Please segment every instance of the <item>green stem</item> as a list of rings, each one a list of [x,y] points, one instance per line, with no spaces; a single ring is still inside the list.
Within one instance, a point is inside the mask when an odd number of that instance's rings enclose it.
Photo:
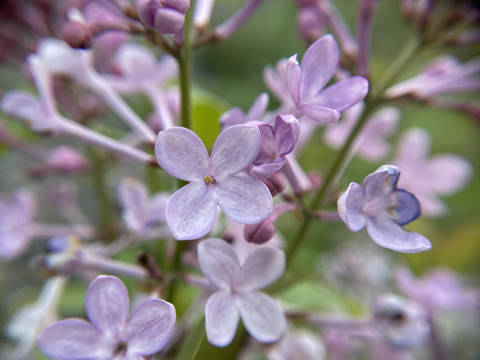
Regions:
[[[369,117],[377,108],[382,102],[382,98],[385,91],[393,82],[417,53],[422,43],[422,38],[416,38],[407,43],[402,51],[391,66],[387,70],[382,78],[380,79],[376,88],[370,92],[366,99],[366,104],[365,108],[348,137],[342,148],[337,154],[326,176],[322,186],[314,197],[311,204],[312,213],[321,207],[331,188],[337,180],[339,175],[344,168],[351,152],[355,140]],[[296,236],[287,248],[287,266],[290,265],[298,249],[303,242],[314,219],[312,216],[306,216]]]

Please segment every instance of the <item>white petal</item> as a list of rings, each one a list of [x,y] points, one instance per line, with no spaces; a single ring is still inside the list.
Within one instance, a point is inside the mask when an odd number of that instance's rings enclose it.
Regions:
[[[267,246],[259,248],[250,255],[242,267],[238,276],[236,283],[241,290],[259,290],[273,283],[281,277],[285,270],[285,255],[283,251],[277,248]]]
[[[127,289],[121,280],[113,276],[106,276],[102,275],[97,277],[89,286],[85,297],[85,307],[87,315],[91,322],[99,329],[101,329],[104,333],[109,334],[116,338],[119,338],[124,326],[129,310],[129,301]]]
[[[272,298],[260,292],[248,292],[237,295],[238,304],[243,322],[248,332],[257,340],[261,342],[273,342],[279,340],[286,330],[286,319],[283,311]]]
[[[201,242],[198,246],[198,260],[202,271],[207,278],[217,287],[225,289],[230,289],[232,284],[238,275],[240,268],[238,259],[234,249],[226,241],[219,239],[210,239]]]
[[[223,347],[229,345],[234,338],[239,318],[239,312],[234,298],[228,292],[219,291],[212,295],[207,302],[205,311],[206,333],[209,342],[216,346]]]
[[[192,183],[183,187],[173,194],[168,203],[166,209],[166,219],[170,230],[175,239],[180,240],[188,240],[200,238],[210,231],[216,219],[217,205],[211,193],[203,181],[198,183]]]
[[[247,125],[233,125],[222,131],[216,140],[211,153],[211,162],[214,175],[220,178],[226,175],[235,174],[248,167],[255,159],[259,153],[261,138],[259,128]]]
[[[215,198],[222,210],[232,219],[243,224],[250,224],[257,223],[267,218],[272,213],[273,205],[273,201],[270,192],[264,183],[249,176],[234,176],[229,178],[224,179],[215,186],[212,190]]]
[[[159,132],[155,147],[155,154],[158,164],[169,174],[177,178],[188,181],[192,181],[202,179],[206,175],[208,169],[209,159],[208,153],[201,139],[192,131],[186,128],[180,127],[172,127]]]

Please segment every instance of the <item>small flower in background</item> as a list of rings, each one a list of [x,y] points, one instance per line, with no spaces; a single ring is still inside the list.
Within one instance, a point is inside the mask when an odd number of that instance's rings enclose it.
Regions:
[[[34,219],[36,211],[35,201],[32,193],[25,189],[21,189],[14,192],[11,196],[0,198],[0,260],[4,261],[13,259],[22,254],[27,249],[34,234]]]
[[[153,227],[166,222],[165,211],[170,194],[164,193],[158,193],[149,198],[148,196],[147,189],[140,181],[133,178],[126,178],[120,183],[118,195],[120,203],[123,208],[123,218],[128,229],[134,233],[143,234],[148,232]]]
[[[244,224],[250,224],[262,221],[271,214],[273,206],[272,198],[269,190],[262,182],[248,175],[238,174],[250,165],[258,155],[260,146],[260,132],[257,127],[245,125],[234,125],[224,130],[218,137],[214,145],[210,156],[201,140],[195,133],[188,129],[179,127],[173,127],[160,132],[155,147],[155,153],[158,163],[167,172],[174,177],[191,182],[173,194],[168,203],[166,210],[166,217],[167,223],[174,237],[178,240],[187,240],[200,238],[210,231],[215,221],[218,205],[231,219]]]
[[[397,127],[400,117],[400,111],[396,108],[390,107],[386,107],[371,115],[356,138],[353,148],[356,153],[363,158],[370,161],[378,161],[385,157],[388,153],[390,145],[385,139],[386,136],[393,134]],[[339,121],[333,124],[326,125],[324,134],[324,138],[327,144],[338,150],[345,142],[364,108],[363,103],[360,103],[347,110]]]
[[[297,60],[297,54],[288,59],[286,74],[286,78],[288,91],[298,110],[310,119],[320,123],[333,123],[340,117],[340,113],[361,101],[366,95],[368,91],[368,82],[364,77],[358,76],[348,77],[324,89],[337,70],[339,55],[338,47],[332,35],[325,35],[310,46],[303,57],[300,66]]]
[[[183,28],[185,20],[185,13],[187,12],[190,5],[190,0],[135,0],[135,6],[138,12],[138,14],[142,22],[149,28],[153,28],[161,34],[172,34],[180,32]]]
[[[441,154],[435,155],[429,158],[428,154],[430,150],[430,136],[425,130],[418,128],[412,128],[405,132],[400,140],[398,147],[396,156],[392,162],[394,164],[402,169],[402,176],[399,180],[399,185],[409,191],[413,191],[420,202],[423,214],[430,216],[439,216],[444,215],[447,211],[446,207],[439,198],[439,195],[450,195],[462,189],[471,177],[473,171],[470,163],[460,156],[455,154]]]
[[[60,146],[53,149],[48,155],[46,161],[51,170],[61,173],[70,174],[80,173],[86,171],[89,167],[84,157],[78,152],[74,149],[70,147],[66,146]]]
[[[365,227],[370,237],[379,245],[399,252],[412,253],[424,251],[432,248],[429,240],[420,234],[406,230],[402,227],[420,216],[420,209],[418,201],[415,196],[407,191],[396,188],[401,171],[397,167],[390,165],[384,165],[364,179],[362,186],[356,183],[351,183],[346,191],[338,200],[338,213],[351,231],[358,231]]]
[[[89,285],[85,298],[85,309],[90,322],[80,319],[73,318],[62,320],[46,328],[40,335],[38,339],[39,346],[43,353],[50,357],[70,360],[81,359],[142,359],[146,356],[157,353],[164,347],[171,337],[176,318],[175,309],[171,303],[158,299],[148,299],[141,303],[128,316],[129,308],[129,300],[127,290],[124,285],[118,278],[111,276],[99,276]]]
[[[235,334],[240,316],[247,330],[256,340],[267,343],[279,340],[286,330],[286,319],[284,313],[274,300],[259,290],[271,284],[280,278],[285,269],[285,255],[279,248],[263,246],[252,252],[246,259],[244,263],[240,263],[236,253],[233,247],[221,239],[210,239],[201,242],[198,246],[198,260],[203,273],[211,283],[215,285],[218,289],[208,300],[205,311],[207,338],[213,345],[223,347],[231,343]]]

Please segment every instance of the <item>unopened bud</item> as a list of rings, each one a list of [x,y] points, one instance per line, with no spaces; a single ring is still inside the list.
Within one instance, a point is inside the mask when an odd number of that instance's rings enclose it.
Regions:
[[[286,186],[286,180],[284,176],[281,172],[277,172],[266,178],[261,180],[268,188],[269,189],[272,196],[274,196],[278,194],[279,193],[283,192]]]
[[[272,238],[276,231],[273,222],[270,218],[268,218],[260,223],[247,225],[244,228],[244,237],[247,242],[258,244],[264,244]]]
[[[92,33],[88,25],[84,23],[77,21],[72,20],[67,22],[64,26],[62,32],[62,37],[71,47],[76,48],[89,48],[91,44],[92,37]]]
[[[185,15],[190,5],[190,0],[135,0],[135,5],[139,16],[142,22],[149,28],[153,28],[162,34],[171,34],[176,33],[181,30],[184,25]]]

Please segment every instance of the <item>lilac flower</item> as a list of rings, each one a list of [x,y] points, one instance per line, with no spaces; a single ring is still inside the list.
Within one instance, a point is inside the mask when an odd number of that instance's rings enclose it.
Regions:
[[[155,29],[157,31],[161,34],[172,34],[177,33],[183,29],[185,19],[185,15],[189,8],[190,4],[190,0],[135,0],[135,6],[138,12],[138,14],[141,20],[147,27]]]
[[[480,89],[480,79],[477,77],[480,70],[480,58],[476,58],[464,64],[460,64],[458,60],[451,56],[442,56],[436,58],[429,62],[424,70],[418,75],[412,78],[399,83],[388,89],[385,94],[387,98],[392,98],[406,95],[410,95],[420,99],[425,99],[444,94],[477,91]]]
[[[124,285],[118,278],[111,276],[99,276],[89,285],[85,298],[85,309],[90,322],[81,319],[71,318],[60,321],[50,326],[41,333],[38,339],[40,349],[48,356],[63,360],[86,359],[144,359],[144,356],[156,353],[162,349],[171,337],[176,317],[175,310],[172,304],[159,299],[148,299],[136,307],[129,316],[129,300],[127,290]]]
[[[261,342],[271,342],[279,340],[286,330],[286,320],[283,312],[272,298],[259,291],[261,289],[277,280],[283,273],[285,269],[285,259],[284,254],[281,250],[271,247],[262,247],[252,253],[241,265],[232,246],[220,239],[210,239],[200,243],[198,247],[198,258],[201,269],[210,282],[219,289],[209,298],[205,308],[207,338],[215,346],[227,346],[233,339],[240,316],[248,332],[257,340]]]
[[[47,159],[47,163],[52,170],[62,173],[70,174],[75,173],[79,173],[88,170],[88,165],[84,157],[74,149],[70,147],[66,146],[60,146],[53,149],[48,155]]]
[[[417,233],[406,230],[402,227],[417,218],[420,214],[420,209],[418,201],[414,195],[405,190],[396,188],[401,171],[396,167],[391,165],[384,165],[364,179],[362,186],[356,183],[351,183],[346,191],[338,200],[338,213],[351,231],[358,231],[365,227],[371,238],[379,245],[399,252],[412,253],[424,251],[430,249],[431,245],[428,239]]]
[[[274,126],[265,123],[257,122],[250,123],[258,126],[261,134],[261,144],[259,153],[250,170],[251,175],[258,178],[266,178],[278,171],[284,166],[286,155],[292,152],[298,138],[300,130],[299,122],[294,115],[277,115]]]
[[[392,134],[397,126],[400,115],[399,109],[391,107],[386,107],[371,116],[366,123],[354,142],[354,147],[359,156],[371,161],[377,161],[386,156],[389,149],[389,145],[384,136]],[[331,146],[336,149],[340,148],[343,145],[359,117],[363,109],[362,102],[345,111],[343,118],[339,122],[329,125],[325,128],[324,137],[325,141]]]
[[[368,91],[368,82],[364,77],[356,76],[346,78],[324,89],[325,86],[337,70],[339,53],[336,42],[331,35],[325,35],[310,46],[307,50],[299,66],[296,55],[291,56],[288,61],[286,74],[288,91],[298,110],[314,121],[322,123],[333,123],[340,117],[341,112],[361,101],[366,95]]]
[[[22,189],[16,191],[8,198],[0,198],[0,260],[10,260],[20,255],[27,248],[34,233],[34,225],[35,205],[33,195],[27,190]]]
[[[148,196],[146,187],[138,180],[131,178],[127,178],[122,181],[119,188],[119,200],[123,208],[123,218],[129,230],[135,233],[143,234],[148,231],[151,227],[166,221],[165,216],[165,210],[169,196],[167,193],[159,193],[150,198]]]
[[[396,277],[397,283],[401,291],[411,299],[421,304],[431,312],[442,310],[452,310],[473,309],[480,304],[480,291],[477,289],[464,287],[461,282],[460,276],[452,270],[445,268],[436,268],[431,270],[420,279],[415,277],[408,268],[401,268],[396,271]]]
[[[404,172],[399,181],[400,186],[410,191],[414,192],[421,204],[423,213],[430,216],[440,216],[446,213],[446,206],[439,200],[439,195],[449,195],[458,191],[463,188],[471,176],[472,172],[472,166],[466,160],[459,156],[454,154],[439,154],[428,158],[428,154],[430,146],[430,139],[428,133],[422,129],[418,128],[412,128],[405,133],[402,137],[399,144],[396,156],[392,163],[402,168]]]
[[[160,132],[155,145],[155,155],[160,166],[171,175],[190,183],[173,194],[168,203],[166,210],[166,217],[167,223],[174,237],[179,240],[186,240],[199,238],[208,233],[213,226],[217,211],[217,205],[232,219],[244,224],[256,223],[262,221],[271,214],[273,206],[271,194],[265,184],[251,176],[238,174],[254,161],[258,154],[260,146],[260,132],[257,127],[245,125],[234,125],[224,130],[218,137],[214,145],[210,157],[200,138],[190,130],[180,127],[173,127]]]
[[[219,121],[224,126],[229,126],[237,124],[243,124],[249,121],[255,121],[261,119],[268,105],[269,98],[267,93],[261,93],[255,100],[250,109],[245,114],[239,107],[234,107],[229,110],[221,115]]]

